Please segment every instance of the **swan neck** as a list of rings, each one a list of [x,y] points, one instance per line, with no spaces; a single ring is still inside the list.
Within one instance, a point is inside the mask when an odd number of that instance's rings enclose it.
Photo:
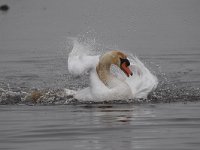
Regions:
[[[109,63],[107,64],[103,63],[103,64],[100,62],[97,67],[97,69],[96,67],[97,73],[101,81],[106,85],[108,85],[108,83],[111,79],[112,77],[110,71],[111,64]]]

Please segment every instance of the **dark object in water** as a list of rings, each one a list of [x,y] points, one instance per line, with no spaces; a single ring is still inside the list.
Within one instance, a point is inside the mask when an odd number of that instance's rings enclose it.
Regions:
[[[7,5],[5,4],[0,6],[0,11],[5,12],[6,12],[11,8]]]

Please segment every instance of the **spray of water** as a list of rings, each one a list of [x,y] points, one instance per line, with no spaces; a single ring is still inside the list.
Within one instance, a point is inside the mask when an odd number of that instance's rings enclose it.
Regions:
[[[124,74],[118,67],[114,66],[111,67],[111,73],[119,79],[126,83],[130,89],[131,97],[130,94],[127,98],[127,90],[122,90],[127,88],[122,86],[124,85],[119,85],[120,88],[108,89],[99,79],[94,69],[99,61],[99,56],[100,56],[107,51],[112,50],[111,46],[107,47],[101,44],[98,44],[95,39],[91,39],[87,37],[82,36],[78,38],[67,38],[67,44],[65,48],[66,55],[62,55],[68,60],[66,64],[69,70],[65,77],[68,79],[65,81],[68,86],[54,89],[55,88],[35,89],[34,87],[24,90],[20,87],[13,89],[9,86],[9,83],[0,82],[0,104],[26,104],[31,105],[40,104],[44,105],[67,104],[88,104],[109,103],[114,104],[118,103],[122,104],[133,103],[149,103],[172,102],[179,102],[196,101],[200,99],[200,89],[187,86],[183,87],[180,87],[171,82],[165,74],[158,69],[161,67],[151,64],[148,66],[135,56],[133,56],[130,52],[122,51],[127,54],[129,59],[131,63],[130,67],[133,72],[133,76],[131,78],[127,78]]]

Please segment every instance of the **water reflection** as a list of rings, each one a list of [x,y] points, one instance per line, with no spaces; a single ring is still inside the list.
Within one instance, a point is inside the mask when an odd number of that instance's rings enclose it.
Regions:
[[[41,149],[45,150],[54,149],[64,150],[68,149],[79,150],[79,149],[86,150],[103,150],[136,149],[192,149],[198,149],[200,133],[199,103],[184,104],[178,103],[172,103],[174,104],[138,105],[119,105],[103,104],[99,105],[53,106],[0,106],[0,118],[1,122],[0,129],[1,134],[0,139],[0,149],[7,149],[32,150]]]
[[[156,116],[153,113],[152,109],[142,109],[141,110],[139,106],[129,105],[124,105],[123,107],[119,105],[86,105],[82,107],[85,109],[92,109],[91,114],[90,125],[93,124],[99,126],[94,130],[96,130],[95,135],[92,135],[90,139],[86,139],[88,140],[88,144],[84,146],[86,146],[91,145],[88,147],[93,147],[93,149],[95,144],[95,149],[126,149],[141,148],[142,146],[140,142],[137,142],[137,137],[136,139],[135,134],[140,134],[136,130],[140,129],[140,126],[151,124],[147,122],[144,124],[143,120],[141,123],[141,118],[152,118]],[[141,141],[141,139],[138,140]]]

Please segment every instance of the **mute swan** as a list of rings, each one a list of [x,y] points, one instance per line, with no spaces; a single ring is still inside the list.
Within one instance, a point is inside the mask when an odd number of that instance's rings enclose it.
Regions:
[[[128,77],[133,75],[131,74],[133,74],[129,68],[130,63],[126,55],[119,51],[114,50],[109,52],[108,52],[101,56],[99,58],[95,65],[93,64],[91,69],[90,72],[90,87],[84,89],[77,92],[74,97],[79,100],[92,100],[96,101],[113,100],[117,100],[133,98],[133,94],[129,86],[126,82],[121,79],[119,79],[113,75],[111,74],[110,69],[111,65],[115,65],[121,69],[126,75]]]
[[[157,77],[153,75],[137,57],[132,56],[127,59],[127,55],[119,51],[114,50],[107,52],[101,56],[97,55],[89,55],[91,49],[90,45],[86,45],[81,43],[74,39],[74,45],[72,50],[69,54],[68,59],[68,69],[70,74],[77,75],[86,75],[83,73],[89,73],[89,87],[78,91],[74,91],[73,97],[82,101],[94,101],[117,100],[122,100],[138,98],[146,98],[149,93],[157,87],[158,82]],[[116,66],[117,71],[113,71],[113,66]],[[71,90],[66,89],[67,93]]]

